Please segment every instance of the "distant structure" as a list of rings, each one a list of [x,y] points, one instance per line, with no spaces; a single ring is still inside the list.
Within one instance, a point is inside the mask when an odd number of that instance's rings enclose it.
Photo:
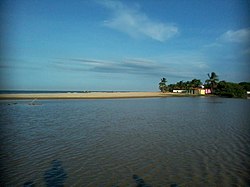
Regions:
[[[211,89],[197,88],[194,88],[185,90],[178,89],[174,89],[173,92],[174,93],[184,93],[188,94],[201,95],[211,94]]]
[[[172,93],[187,93],[187,90],[176,89],[172,91],[174,92]]]

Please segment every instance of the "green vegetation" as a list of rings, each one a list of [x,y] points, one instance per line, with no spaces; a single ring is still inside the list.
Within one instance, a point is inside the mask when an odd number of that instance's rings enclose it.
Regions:
[[[239,84],[230,82],[222,81],[221,80],[218,84],[214,94],[225,97],[229,97],[246,98],[247,96],[247,90],[243,89],[245,88]]]
[[[211,89],[211,93],[213,94],[217,86],[219,79],[218,78],[218,74],[217,76],[215,72],[212,72],[211,75],[209,73],[208,76],[210,78],[205,81],[206,82],[208,87]]]
[[[191,90],[203,87],[211,89],[211,94],[216,95],[224,97],[245,98],[247,97],[247,91],[250,91],[250,82],[247,82],[235,83],[223,81],[219,81],[218,75],[214,72],[210,73],[212,74],[208,74],[209,79],[206,80],[204,86],[203,83],[198,79],[194,79],[190,81],[180,81],[175,84],[169,84],[167,87],[166,82],[167,82],[165,78],[162,78],[160,83],[159,84],[159,88],[161,92],[165,92],[169,91],[171,92],[174,90],[186,90],[187,93],[190,89]]]
[[[246,91],[250,91],[250,82],[242,82],[238,84],[243,87]]]
[[[168,87],[168,91],[172,92],[172,91],[176,89],[185,90],[190,90],[196,88],[200,88],[202,84],[202,82],[198,79],[193,79],[193,80],[185,82],[184,81],[180,81],[175,84],[170,84]]]
[[[165,93],[164,92],[168,91],[167,85],[166,84],[167,80],[164,78],[162,78],[160,83],[159,84],[159,88],[161,91],[161,92]]]

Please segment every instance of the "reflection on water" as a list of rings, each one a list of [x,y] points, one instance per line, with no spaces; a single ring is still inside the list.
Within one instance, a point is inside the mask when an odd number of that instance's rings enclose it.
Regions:
[[[57,160],[53,160],[51,164],[51,168],[45,171],[44,176],[44,180],[47,187],[63,187],[66,179],[67,178],[67,174],[65,172],[63,167],[62,166],[61,161]],[[35,182],[33,181],[28,181],[23,184],[23,187],[35,187]]]
[[[64,183],[67,177],[67,175],[64,170],[62,166],[60,161],[58,160],[54,160],[50,169],[45,172],[44,177],[45,182],[48,187],[59,187],[64,186]]]
[[[24,187],[35,187],[35,185],[33,181],[27,181],[29,182],[25,182],[23,186]]]
[[[39,101],[40,105],[35,106],[26,104],[32,101],[0,101],[1,142],[0,165],[0,186],[83,186],[90,187],[101,186],[105,187],[142,186],[176,186],[250,186],[250,172],[250,137],[249,114],[250,100],[215,98],[157,98],[155,99],[129,99],[107,100],[59,100]],[[9,105],[7,103],[18,103]]]
[[[138,187],[151,187],[147,184],[146,184],[144,180],[138,176],[137,175],[133,175],[133,178],[137,186]]]

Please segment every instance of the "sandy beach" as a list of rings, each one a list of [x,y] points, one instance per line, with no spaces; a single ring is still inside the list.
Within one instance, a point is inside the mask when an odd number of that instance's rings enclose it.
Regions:
[[[161,97],[166,97],[173,96],[177,95],[174,93],[170,93],[152,92],[109,92],[111,93],[103,92],[93,92],[89,93],[47,93],[27,94],[0,94],[0,98],[1,100],[14,99],[107,99],[126,98],[142,98]],[[182,94],[178,94],[179,96]]]

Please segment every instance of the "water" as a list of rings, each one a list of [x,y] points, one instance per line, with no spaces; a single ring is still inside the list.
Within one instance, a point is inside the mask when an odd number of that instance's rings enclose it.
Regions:
[[[0,186],[19,186],[35,184],[35,186],[84,186],[88,187],[141,186],[161,187],[172,186],[250,186],[250,119],[249,115],[250,100],[234,99],[197,97],[193,98],[185,98],[120,99],[108,100],[45,100],[35,101],[42,105],[28,105],[29,101],[0,101],[1,117],[1,146],[0,169],[1,177]]]

